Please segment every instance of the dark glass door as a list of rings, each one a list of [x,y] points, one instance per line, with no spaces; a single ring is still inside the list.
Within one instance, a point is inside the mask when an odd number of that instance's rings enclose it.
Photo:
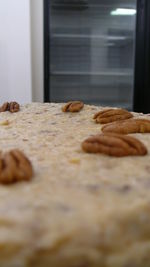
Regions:
[[[139,35],[136,28],[138,8],[146,10],[146,6],[147,0],[53,0],[45,0],[45,66],[46,71],[45,80],[45,101],[61,102],[80,99],[87,103],[114,106],[120,106],[129,109],[133,109],[133,98],[135,98],[134,89],[136,89],[134,85],[135,77],[135,54],[137,55],[137,51],[135,52],[135,47],[137,44],[136,38],[136,33]],[[143,15],[143,20],[145,19],[145,15]],[[143,21],[140,26],[143,27]]]

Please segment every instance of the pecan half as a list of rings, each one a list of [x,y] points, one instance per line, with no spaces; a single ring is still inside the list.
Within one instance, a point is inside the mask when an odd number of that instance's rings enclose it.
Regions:
[[[9,109],[11,113],[18,112],[20,108],[20,105],[16,102],[10,102],[9,106],[10,104]]]
[[[105,124],[105,123],[109,123],[115,121],[128,119],[134,116],[131,113],[124,109],[119,109],[119,108],[117,109],[107,109],[99,112],[94,115],[93,119],[98,123]]]
[[[0,112],[10,111],[9,110],[9,104],[10,103],[6,102],[0,107]]]
[[[82,144],[82,148],[85,152],[92,153],[99,153],[106,154],[110,156],[120,157],[132,155],[132,156],[145,155],[147,154],[147,150],[143,143],[138,140],[135,138],[128,136],[121,135],[117,134],[113,134],[105,133],[107,134],[102,134],[93,136],[85,140]]]
[[[139,133],[150,133],[150,120],[142,119],[128,119],[130,120],[126,120],[118,122],[113,122],[107,125],[104,125],[101,130],[105,133],[105,132],[109,132],[122,134]]]
[[[33,171],[32,166],[30,162],[26,156],[20,151],[16,149],[15,149],[3,154],[1,152],[0,157],[0,183],[7,184],[13,183],[18,181],[29,180],[30,180],[33,174]]]
[[[84,107],[84,103],[80,101],[71,101],[69,102],[65,105],[62,107],[62,111],[65,112],[78,112]]]

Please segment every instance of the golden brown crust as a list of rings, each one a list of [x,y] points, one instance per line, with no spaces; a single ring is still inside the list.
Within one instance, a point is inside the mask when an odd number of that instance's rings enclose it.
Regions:
[[[105,133],[108,132],[116,133],[121,134],[139,133],[150,133],[150,120],[144,119],[128,119],[130,120],[126,120],[118,122],[113,122],[107,125],[104,125],[101,130]]]
[[[117,109],[108,109],[100,111],[95,114],[93,118],[97,123],[106,124],[104,123],[109,123],[115,121],[128,119],[134,116],[131,113],[124,109],[119,109],[119,108]]]
[[[16,149],[15,149],[3,154],[1,152],[0,157],[0,183],[7,184],[13,183],[19,181],[26,180],[30,180],[33,174],[32,166],[30,162],[24,154],[20,151]]]
[[[145,155],[147,154],[147,150],[143,143],[138,140],[135,138],[129,136],[125,136],[117,134],[99,134],[101,135],[96,135],[91,137],[87,139],[82,143],[82,147],[85,152],[94,153],[99,153],[106,154],[110,156],[120,157],[132,155],[133,156]]]
[[[65,112],[78,112],[84,107],[84,103],[80,101],[71,101],[69,102],[65,105],[62,107],[62,111]]]

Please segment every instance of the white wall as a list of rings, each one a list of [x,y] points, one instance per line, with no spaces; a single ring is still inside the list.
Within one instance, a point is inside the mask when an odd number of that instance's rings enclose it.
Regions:
[[[30,0],[0,0],[0,103],[6,101],[15,100],[21,103],[25,103],[30,102],[32,98],[31,81],[31,56],[30,21]]]

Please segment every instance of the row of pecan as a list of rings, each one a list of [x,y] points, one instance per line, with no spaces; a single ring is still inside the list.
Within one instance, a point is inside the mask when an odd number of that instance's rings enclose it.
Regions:
[[[138,140],[130,136],[126,136],[118,134],[117,132],[124,134],[138,132],[150,132],[150,120],[134,119],[130,119],[132,114],[127,111],[119,109],[108,109],[110,110],[101,111],[94,115],[94,119],[98,122],[103,123],[108,123],[108,124],[102,127],[103,134],[96,135],[91,137],[87,139],[82,143],[82,147],[84,151],[91,153],[103,153],[112,156],[116,156],[118,157],[132,155],[146,155],[147,151],[146,147]],[[0,182],[5,184],[9,184],[18,181],[26,180],[30,180],[33,174],[32,164],[24,154],[20,151],[15,149],[5,153],[0,153]],[[65,105],[66,106],[61,109],[65,112],[69,111],[74,112],[80,111],[84,105],[81,101],[75,101],[74,103],[70,102]],[[13,102],[3,105],[3,111],[8,110],[15,113],[15,105],[18,109],[18,105],[16,106],[16,102]],[[115,117],[118,120],[122,120],[124,121],[110,123],[107,122],[114,121]],[[14,103],[14,105],[11,104]]]
[[[145,119],[133,119],[133,114],[124,109],[118,108],[116,109],[107,109],[96,113],[93,118],[96,123],[107,124],[102,127],[102,134],[96,135],[91,137],[87,139],[82,143],[82,147],[85,152],[94,153],[103,153],[109,155],[118,157],[132,155],[143,155],[147,154],[147,150],[143,143],[135,138],[128,136],[124,136],[121,134],[140,133],[145,133],[150,132],[150,121]],[[77,101],[67,102],[67,104],[61,108],[63,112],[76,112],[81,110],[84,106],[83,102]]]
[[[33,174],[33,170],[32,165],[28,158],[24,155],[24,153],[19,150],[15,149],[5,153],[0,152],[0,183],[5,184],[10,184],[18,181],[29,180],[30,180]],[[0,108],[0,112],[11,111],[9,112],[15,113],[13,112],[18,112],[20,108],[20,105],[16,102],[5,102]],[[82,108],[84,104],[79,103],[81,102],[76,101],[73,105],[68,104],[64,111],[67,111],[68,108],[71,112],[75,112]]]
[[[33,175],[33,170],[32,165],[30,161],[25,155],[24,153],[17,149],[14,149],[10,151],[5,153],[0,152],[0,183],[5,184],[9,184],[19,181],[27,180],[26,181],[30,180]],[[0,107],[0,112],[10,111],[12,113],[18,112],[20,109],[20,105],[16,102],[12,101],[14,102],[6,102],[1,106]]]
[[[93,118],[97,123],[105,124],[107,124],[102,127],[102,132],[108,132],[121,134],[140,133],[149,133],[150,131],[150,120],[142,119],[133,119],[133,117],[132,113],[128,112],[127,110],[121,109],[117,108],[119,109],[109,109],[96,113]]]
[[[133,119],[133,114],[123,109],[106,109],[108,110],[101,111],[95,114],[93,118],[97,123],[106,124],[102,128],[102,135],[94,136],[85,140],[82,144],[83,151],[97,153],[102,153],[117,157],[133,155],[147,155],[147,150],[143,143],[137,139],[133,137],[129,136],[125,136],[123,135],[134,133],[150,133],[150,121],[145,119]]]
[[[93,118],[97,123],[106,124],[108,124],[102,127],[102,132],[108,132],[121,134],[140,133],[145,133],[150,132],[150,121],[145,119],[133,119],[133,114],[126,110],[124,109],[118,108],[116,109],[107,109],[99,112],[95,114]],[[78,112],[84,107],[84,103],[80,101],[70,101],[62,107],[62,111],[65,112]]]
[[[13,102],[8,103],[10,102],[6,102],[1,106],[0,107],[0,112],[10,111],[11,113],[18,112],[20,109],[20,105],[16,102],[13,101]]]

